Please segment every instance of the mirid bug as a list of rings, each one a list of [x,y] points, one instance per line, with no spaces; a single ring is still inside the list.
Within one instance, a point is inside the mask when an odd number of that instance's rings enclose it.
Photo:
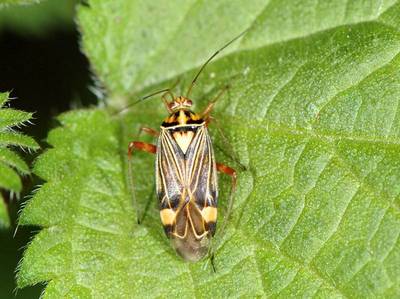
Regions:
[[[216,231],[218,194],[217,171],[231,176],[231,191],[225,219],[225,223],[229,216],[233,203],[233,196],[236,186],[236,171],[232,168],[215,161],[212,142],[207,129],[212,118],[210,114],[216,102],[222,95],[226,88],[221,91],[207,106],[199,115],[191,110],[192,102],[189,97],[192,90],[199,76],[210,61],[221,51],[243,35],[243,32],[214,53],[202,66],[192,81],[185,96],[174,96],[170,88],[156,92],[142,99],[148,98],[157,94],[163,93],[162,98],[169,115],[162,123],[159,132],[150,128],[144,127],[139,130],[158,138],[157,145],[136,141],[129,142],[128,151],[130,182],[132,183],[132,157],[134,149],[156,154],[155,170],[156,184],[156,191],[159,202],[160,218],[166,234],[178,254],[186,260],[194,262],[199,260],[208,254],[213,258],[213,252],[210,246],[211,240]],[[221,230],[223,231],[225,225],[223,224]],[[172,100],[168,101],[167,96]]]

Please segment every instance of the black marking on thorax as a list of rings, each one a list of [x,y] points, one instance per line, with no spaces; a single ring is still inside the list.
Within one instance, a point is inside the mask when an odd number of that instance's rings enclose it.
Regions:
[[[161,126],[166,128],[181,125],[201,124],[204,123],[204,120],[200,118],[193,112],[189,110],[188,110],[179,110],[174,112],[165,120],[164,121]],[[181,111],[185,114],[184,115],[185,123],[181,123],[179,120]]]

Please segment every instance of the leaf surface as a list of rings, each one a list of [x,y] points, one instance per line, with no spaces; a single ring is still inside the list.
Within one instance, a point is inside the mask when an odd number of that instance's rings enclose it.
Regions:
[[[356,297],[398,297],[400,293],[400,184],[400,3],[396,1],[296,1],[243,2],[233,1],[179,3],[167,1],[158,3],[119,0],[115,1],[89,1],[89,7],[79,7],[79,22],[83,35],[83,46],[96,72],[108,91],[108,102],[115,106],[133,102],[140,96],[170,86],[180,77],[175,94],[183,94],[199,66],[217,49],[246,28],[251,28],[247,34],[212,63],[202,75],[192,94],[196,111],[200,111],[228,83],[230,89],[217,103],[214,114],[247,170],[239,172],[239,182],[233,216],[224,235],[216,254],[217,274],[203,263],[187,264],[176,256],[163,234],[156,207],[153,174],[154,157],[141,153],[135,154],[134,177],[140,212],[148,208],[144,222],[140,227],[134,223],[135,212],[127,185],[126,153],[128,141],[137,139],[138,129],[144,125],[157,129],[167,113],[158,99],[148,100],[132,107],[127,113],[117,114],[100,108],[67,113],[59,117],[62,126],[50,132],[48,140],[52,147],[36,162],[35,173],[47,181],[23,210],[20,224],[35,224],[44,227],[26,251],[18,277],[19,287],[49,281],[44,298],[95,298],[170,297],[276,297],[280,298],[295,297],[339,298]],[[219,161],[240,168],[225,152],[226,146],[212,123],[210,128]],[[220,222],[224,217],[229,180],[220,175]],[[143,141],[155,142],[149,137],[140,137]]]

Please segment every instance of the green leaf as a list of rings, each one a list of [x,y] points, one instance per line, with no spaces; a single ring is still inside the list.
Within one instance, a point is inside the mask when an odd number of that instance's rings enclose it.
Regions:
[[[7,102],[9,97],[9,93],[0,93],[0,189],[4,189],[12,192],[19,193],[23,187],[18,172],[23,175],[29,174],[30,172],[28,166],[24,160],[9,147],[12,146],[19,146],[28,150],[37,150],[40,146],[31,138],[15,131],[14,127],[23,126],[32,117],[31,113],[24,112],[12,109],[7,107]],[[3,198],[0,197],[0,226],[9,226],[9,218]]]
[[[0,161],[13,167],[23,174],[28,174],[30,171],[28,166],[25,161],[14,152],[11,150],[7,148],[1,148],[0,146]]]
[[[40,296],[41,290],[40,286],[27,288],[16,291],[15,273],[15,269],[23,253],[21,249],[28,243],[32,235],[31,228],[21,228],[21,226],[16,234],[14,230],[0,229],[0,261],[1,267],[0,278],[0,298],[28,299],[39,298]]]
[[[22,123],[27,121],[32,118],[32,113],[29,113],[17,110],[11,109],[2,109],[4,110],[0,110],[0,127],[8,127],[17,126]]]
[[[28,149],[36,150],[39,149],[39,145],[37,143],[33,138],[14,131],[5,131],[7,132],[2,132],[0,135],[0,146],[7,145],[19,146]]]
[[[15,31],[22,35],[41,35],[57,30],[55,29],[64,30],[69,29],[73,31],[75,6],[78,0],[41,0],[0,0],[0,28]]]
[[[2,188],[10,190],[16,192],[20,192],[22,187],[22,185],[20,179],[18,175],[13,169],[6,165],[2,163],[1,165],[0,163],[0,188]]]
[[[250,1],[248,5],[243,5],[243,1],[212,1],[202,2],[191,0],[189,1],[159,1],[155,2],[123,1],[89,1],[89,7],[80,7],[78,12],[79,20],[83,34],[82,38],[83,46],[100,78],[111,93],[111,100],[119,101],[121,97],[126,97],[152,83],[156,83],[175,76],[198,66],[206,60],[218,47],[249,27],[265,4],[265,1]],[[234,44],[220,55],[223,56],[235,50],[239,44]],[[230,17],[240,11],[240,18]],[[101,39],[102,47],[97,46]]]
[[[216,274],[204,262],[186,263],[177,257],[162,232],[155,200],[153,170],[154,157],[141,153],[135,154],[134,177],[140,212],[151,200],[143,225],[134,224],[135,212],[127,185],[126,153],[128,141],[137,139],[138,129],[144,125],[157,129],[167,114],[160,100],[154,99],[139,104],[123,115],[99,109],[72,112],[59,117],[62,126],[50,132],[48,142],[52,147],[36,161],[35,173],[47,181],[22,211],[20,222],[44,227],[26,250],[18,276],[19,287],[48,281],[44,298],[216,297],[317,297],[321,298],[372,297],[395,298],[400,296],[400,172],[400,1],[282,1],[258,2],[228,1],[186,2],[179,6],[177,2],[118,1],[89,1],[89,7],[79,7],[79,22],[83,32],[83,45],[98,75],[108,91],[111,104],[132,103],[139,96],[170,86],[180,77],[176,93],[183,94],[199,67],[212,53],[247,27],[250,31],[206,68],[191,96],[198,112],[228,83],[230,89],[218,102],[213,113],[247,169],[239,173],[234,213],[226,232],[216,253]],[[210,128],[219,161],[240,168],[223,151],[226,146],[211,122]],[[223,219],[230,179],[220,175],[220,224]],[[154,142],[151,138],[141,137],[143,141]]]
[[[13,5],[30,4],[38,3],[41,1],[39,0],[0,0],[0,5]]]
[[[1,194],[0,195],[0,229],[9,227],[10,223],[9,214],[8,216],[7,206]]]

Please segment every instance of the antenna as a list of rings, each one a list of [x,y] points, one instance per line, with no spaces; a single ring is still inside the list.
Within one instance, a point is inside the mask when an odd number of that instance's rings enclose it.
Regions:
[[[171,88],[167,88],[167,89],[160,90],[149,95],[143,97],[128,105],[123,108],[115,113],[116,114],[122,113],[123,112],[129,108],[141,102],[142,101],[147,99],[155,95],[165,92],[170,92]]]
[[[248,30],[247,28],[246,30],[241,33],[218,50],[212,55],[208,59],[202,66],[192,81],[192,82],[188,89],[186,96],[186,98],[188,98],[199,76],[211,60],[216,56],[223,50],[234,42],[245,34]]]

